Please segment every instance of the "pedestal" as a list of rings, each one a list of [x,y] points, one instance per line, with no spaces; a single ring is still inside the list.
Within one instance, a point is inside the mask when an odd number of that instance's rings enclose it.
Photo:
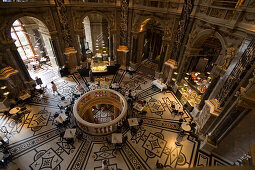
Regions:
[[[200,113],[196,119],[195,122],[197,123],[198,127],[198,133],[202,135],[206,135],[207,132],[209,128],[214,121],[219,115],[222,111],[220,107],[220,103],[215,99],[205,100],[205,104]]]
[[[156,79],[160,79],[163,78],[163,73],[161,72],[155,72],[155,77]]]
[[[217,145],[216,145],[211,141],[210,140],[207,134],[205,138],[200,144],[200,148],[199,149],[205,152],[210,155],[213,150],[217,148]]]

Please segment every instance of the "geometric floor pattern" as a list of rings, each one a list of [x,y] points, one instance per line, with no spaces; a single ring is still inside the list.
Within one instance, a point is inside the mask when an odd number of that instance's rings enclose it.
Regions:
[[[95,136],[83,134],[83,140],[75,140],[73,145],[67,143],[60,135],[54,123],[54,114],[61,111],[57,106],[60,101],[59,96],[53,96],[52,92],[49,88],[46,95],[42,97],[36,96],[27,107],[29,111],[25,115],[20,122],[16,122],[11,118],[6,117],[0,112],[0,127],[5,126],[10,134],[9,141],[9,147],[10,151],[14,157],[13,163],[10,164],[7,169],[13,170],[18,168],[26,170],[53,169],[58,170],[63,169],[78,170],[82,169],[87,170],[97,170],[102,169],[102,160],[107,160],[110,169],[118,170],[137,169],[151,169],[156,168],[157,161],[167,168],[181,168],[222,165],[229,165],[229,163],[215,156],[207,154],[199,150],[199,144],[198,140],[187,133],[179,145],[175,144],[177,136],[180,131],[178,121],[181,117],[185,121],[189,121],[193,118],[187,113],[181,116],[176,116],[171,113],[171,104],[180,105],[180,103],[176,98],[171,91],[161,92],[150,90],[143,99],[147,101],[145,108],[148,114],[142,116],[143,124],[138,130],[136,134],[132,136],[129,130],[125,132],[128,137],[127,143],[118,151],[114,151],[114,147],[108,144],[105,140],[107,136]],[[131,88],[138,94],[146,89],[150,88],[153,77],[139,71],[131,77],[126,74],[121,84],[121,92],[124,93]],[[75,83],[69,78],[64,79],[56,79],[58,89],[61,94],[67,98],[72,98],[71,94],[75,90]],[[74,127],[76,122],[72,121]]]

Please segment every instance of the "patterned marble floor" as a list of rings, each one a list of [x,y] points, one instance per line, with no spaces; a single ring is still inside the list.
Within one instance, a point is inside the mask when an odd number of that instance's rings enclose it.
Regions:
[[[53,96],[51,89],[48,89],[45,96],[41,97],[37,96],[33,98],[31,103],[27,107],[28,111],[19,123],[10,118],[6,117],[3,113],[0,113],[0,126],[4,126],[8,128],[9,142],[9,149],[14,158],[13,163],[10,163],[7,168],[12,170],[19,168],[23,170],[28,170],[51,169],[58,170],[63,169],[78,170],[82,169],[87,170],[93,170],[102,169],[102,160],[108,160],[110,170],[147,169],[151,169],[156,168],[156,162],[158,161],[168,168],[181,168],[222,165],[228,165],[228,163],[222,159],[213,155],[209,155],[199,150],[199,143],[196,138],[191,137],[188,132],[179,146],[175,144],[177,136],[180,131],[178,120],[181,118],[188,122],[193,118],[186,112],[182,117],[174,116],[171,112],[170,104],[173,102],[177,105],[181,105],[171,91],[162,92],[158,89],[150,87],[153,79],[153,72],[147,75],[145,66],[141,66],[131,78],[127,73],[121,84],[123,95],[127,90],[131,89],[136,91],[138,99],[147,101],[146,108],[147,114],[142,116],[143,124],[134,136],[131,135],[130,130],[126,130],[124,134],[128,136],[128,141],[120,151],[114,151],[114,147],[106,142],[106,136],[92,136],[84,133],[81,140],[76,139],[73,145],[68,144],[61,136],[54,123],[54,114],[61,111],[57,106],[60,102],[59,96]],[[60,93],[68,99],[72,98],[72,92],[76,91],[75,84],[71,78],[60,79],[59,77],[55,79]],[[75,126],[76,123],[71,116],[71,126]]]

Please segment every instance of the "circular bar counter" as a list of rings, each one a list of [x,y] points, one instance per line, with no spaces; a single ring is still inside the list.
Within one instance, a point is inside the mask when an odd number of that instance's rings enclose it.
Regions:
[[[116,91],[109,89],[99,89],[97,90],[89,91],[79,98],[75,103],[73,108],[73,112],[74,116],[77,121],[79,127],[82,129],[87,133],[94,135],[103,135],[111,133],[117,129],[117,125],[121,126],[126,118],[128,105],[126,100],[123,95]],[[91,119],[94,119],[94,116],[92,112],[89,112],[93,106],[100,105],[103,104],[113,105],[118,111],[119,109],[119,114],[115,114],[115,118],[112,120],[108,122],[99,124],[94,123],[91,123]]]

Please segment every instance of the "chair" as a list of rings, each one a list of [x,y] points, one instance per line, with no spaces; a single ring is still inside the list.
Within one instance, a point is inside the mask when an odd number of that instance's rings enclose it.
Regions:
[[[60,132],[59,136],[60,134],[60,140],[63,141],[64,137],[63,139],[65,132]]]
[[[125,144],[127,142],[128,138],[128,136],[124,136],[123,140],[123,144]]]
[[[10,111],[4,111],[4,115],[7,117],[10,117],[12,115],[8,112]]]
[[[73,146],[74,142],[74,139],[73,138],[69,138],[65,140],[67,141],[67,143]]]
[[[131,135],[134,136],[136,134],[137,130],[136,128],[132,127],[131,128]]]
[[[59,116],[59,113],[55,113],[53,117],[56,118]]]
[[[157,168],[162,169],[164,168],[162,167],[164,167],[162,163],[159,163],[159,160],[157,160],[156,165]]]

